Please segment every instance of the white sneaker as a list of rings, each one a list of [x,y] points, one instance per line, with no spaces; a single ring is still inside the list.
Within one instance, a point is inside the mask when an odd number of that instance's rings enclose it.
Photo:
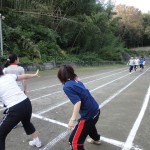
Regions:
[[[40,140],[35,140],[35,139],[31,141],[29,141],[29,145],[32,146],[36,146],[38,148],[42,146],[40,145],[42,145]]]
[[[91,138],[88,138],[87,141],[88,143],[93,144],[100,145],[101,143],[101,141],[100,140],[96,141]]]

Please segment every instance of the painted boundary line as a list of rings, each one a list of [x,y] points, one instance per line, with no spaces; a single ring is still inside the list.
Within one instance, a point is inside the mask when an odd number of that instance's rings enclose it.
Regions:
[[[50,142],[42,149],[40,150],[49,150],[51,148],[58,142],[67,136],[67,135],[72,131],[68,130],[63,132]],[[37,118],[51,123],[55,123],[55,124],[63,126],[63,127],[68,128],[68,125],[65,123],[64,123],[51,119],[38,115],[34,114],[32,114],[32,116]],[[104,138],[106,137],[101,137],[101,140],[106,142],[110,144],[113,144],[114,145],[122,148],[124,144],[123,142],[117,141],[112,139]]]
[[[26,92],[30,92],[28,93],[32,92],[45,89],[47,88],[51,88],[52,87],[62,85],[60,84],[56,84],[54,85],[48,86],[36,89],[28,91]],[[86,78],[81,78],[81,80],[87,79],[93,77],[94,77],[105,74],[110,73],[115,71],[113,70],[114,71],[110,71],[99,74],[91,76],[85,77]],[[125,69],[126,68],[123,68],[115,70],[116,71]],[[126,70],[125,70],[123,71],[128,71]],[[115,73],[116,74],[119,72]],[[121,73],[120,71],[119,73]]]
[[[59,91],[55,92],[45,95],[35,98],[31,99],[31,101],[34,101],[39,99],[42,98],[55,94],[62,92],[63,91]],[[122,72],[112,74],[98,79],[94,80],[84,83],[85,84],[86,84],[97,81],[98,80],[100,80],[114,75],[117,74],[124,72],[126,71],[120,71]],[[113,82],[120,79],[119,77],[118,79],[116,79],[112,81],[109,83],[108,84],[112,83]],[[128,73],[127,75],[129,75]],[[124,77],[124,76],[123,75],[123,77]]]
[[[147,69],[147,70],[138,76],[133,80],[131,81],[133,82],[131,82],[118,91],[107,99],[102,103],[101,102],[100,108],[104,107],[104,106],[114,98],[117,96],[126,89],[132,84],[140,77],[147,72],[150,68]]]
[[[100,105],[102,105],[101,108],[103,107],[115,97],[118,95],[128,87],[140,77],[144,74],[150,69],[148,67],[148,69],[137,77],[131,82],[123,88],[116,93],[106,100]],[[125,145],[124,142],[117,141],[112,139],[104,138],[106,137],[101,137],[102,140],[108,143],[122,148],[125,147],[127,146]],[[54,142],[51,143],[50,141],[43,149],[40,150],[47,150],[54,146],[57,142],[54,144]],[[57,141],[55,139],[57,139],[59,141],[64,138],[65,138],[65,136],[61,137],[59,136],[54,139],[54,141]],[[132,148],[135,150],[142,150],[137,147],[138,146],[133,146],[132,144]],[[64,133],[63,131],[62,135]]]
[[[133,142],[139,127],[143,118],[149,102],[150,96],[150,86],[149,86],[146,96],[145,96],[142,108],[138,116],[138,117],[135,122],[132,128],[128,137],[122,150],[128,150],[132,148],[132,144]]]
[[[70,131],[67,129],[68,130],[63,132],[51,141],[43,148],[39,149],[42,150],[48,150],[52,148],[54,145],[55,147],[55,144],[65,138],[71,131]],[[112,139],[111,139],[101,136],[101,140],[108,143],[121,148],[125,147],[125,143],[123,142]],[[37,118],[51,123],[56,123],[54,124],[60,125],[66,128],[68,128],[68,125],[64,123],[51,119],[38,115],[34,114],[32,114],[32,116]],[[132,146],[132,149],[135,150],[143,150],[138,148],[137,147],[137,146]]]

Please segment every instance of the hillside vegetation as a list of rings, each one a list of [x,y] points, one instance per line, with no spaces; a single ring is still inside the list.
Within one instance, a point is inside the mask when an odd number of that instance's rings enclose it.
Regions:
[[[19,55],[21,63],[40,63],[53,61],[54,62],[74,62],[78,63],[89,62],[98,62],[107,61],[124,62],[130,57],[130,48],[133,47],[147,46],[150,42],[150,14],[143,14],[136,8],[123,5],[114,6],[110,1],[104,5],[103,1],[89,0],[84,1],[78,0],[21,0],[17,1],[11,0],[1,0],[0,13],[5,16],[5,20],[2,20],[4,54],[3,58],[7,58],[10,53],[16,53]]]

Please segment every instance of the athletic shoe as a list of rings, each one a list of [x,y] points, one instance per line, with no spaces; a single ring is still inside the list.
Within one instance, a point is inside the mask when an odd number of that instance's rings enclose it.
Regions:
[[[93,144],[100,145],[101,143],[101,141],[100,140],[96,141],[91,138],[88,138],[87,141],[88,143]]]
[[[39,140],[33,139],[35,140],[29,141],[29,145],[32,146],[36,146],[38,148],[42,147],[40,146],[42,145],[40,140]]]

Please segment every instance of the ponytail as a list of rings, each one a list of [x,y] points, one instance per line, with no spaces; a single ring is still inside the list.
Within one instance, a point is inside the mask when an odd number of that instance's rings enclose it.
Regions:
[[[4,65],[4,67],[7,67],[13,63],[18,59],[18,56],[15,54],[11,54]]]
[[[6,62],[4,65],[5,68],[9,66],[10,64],[10,60],[8,58]]]

